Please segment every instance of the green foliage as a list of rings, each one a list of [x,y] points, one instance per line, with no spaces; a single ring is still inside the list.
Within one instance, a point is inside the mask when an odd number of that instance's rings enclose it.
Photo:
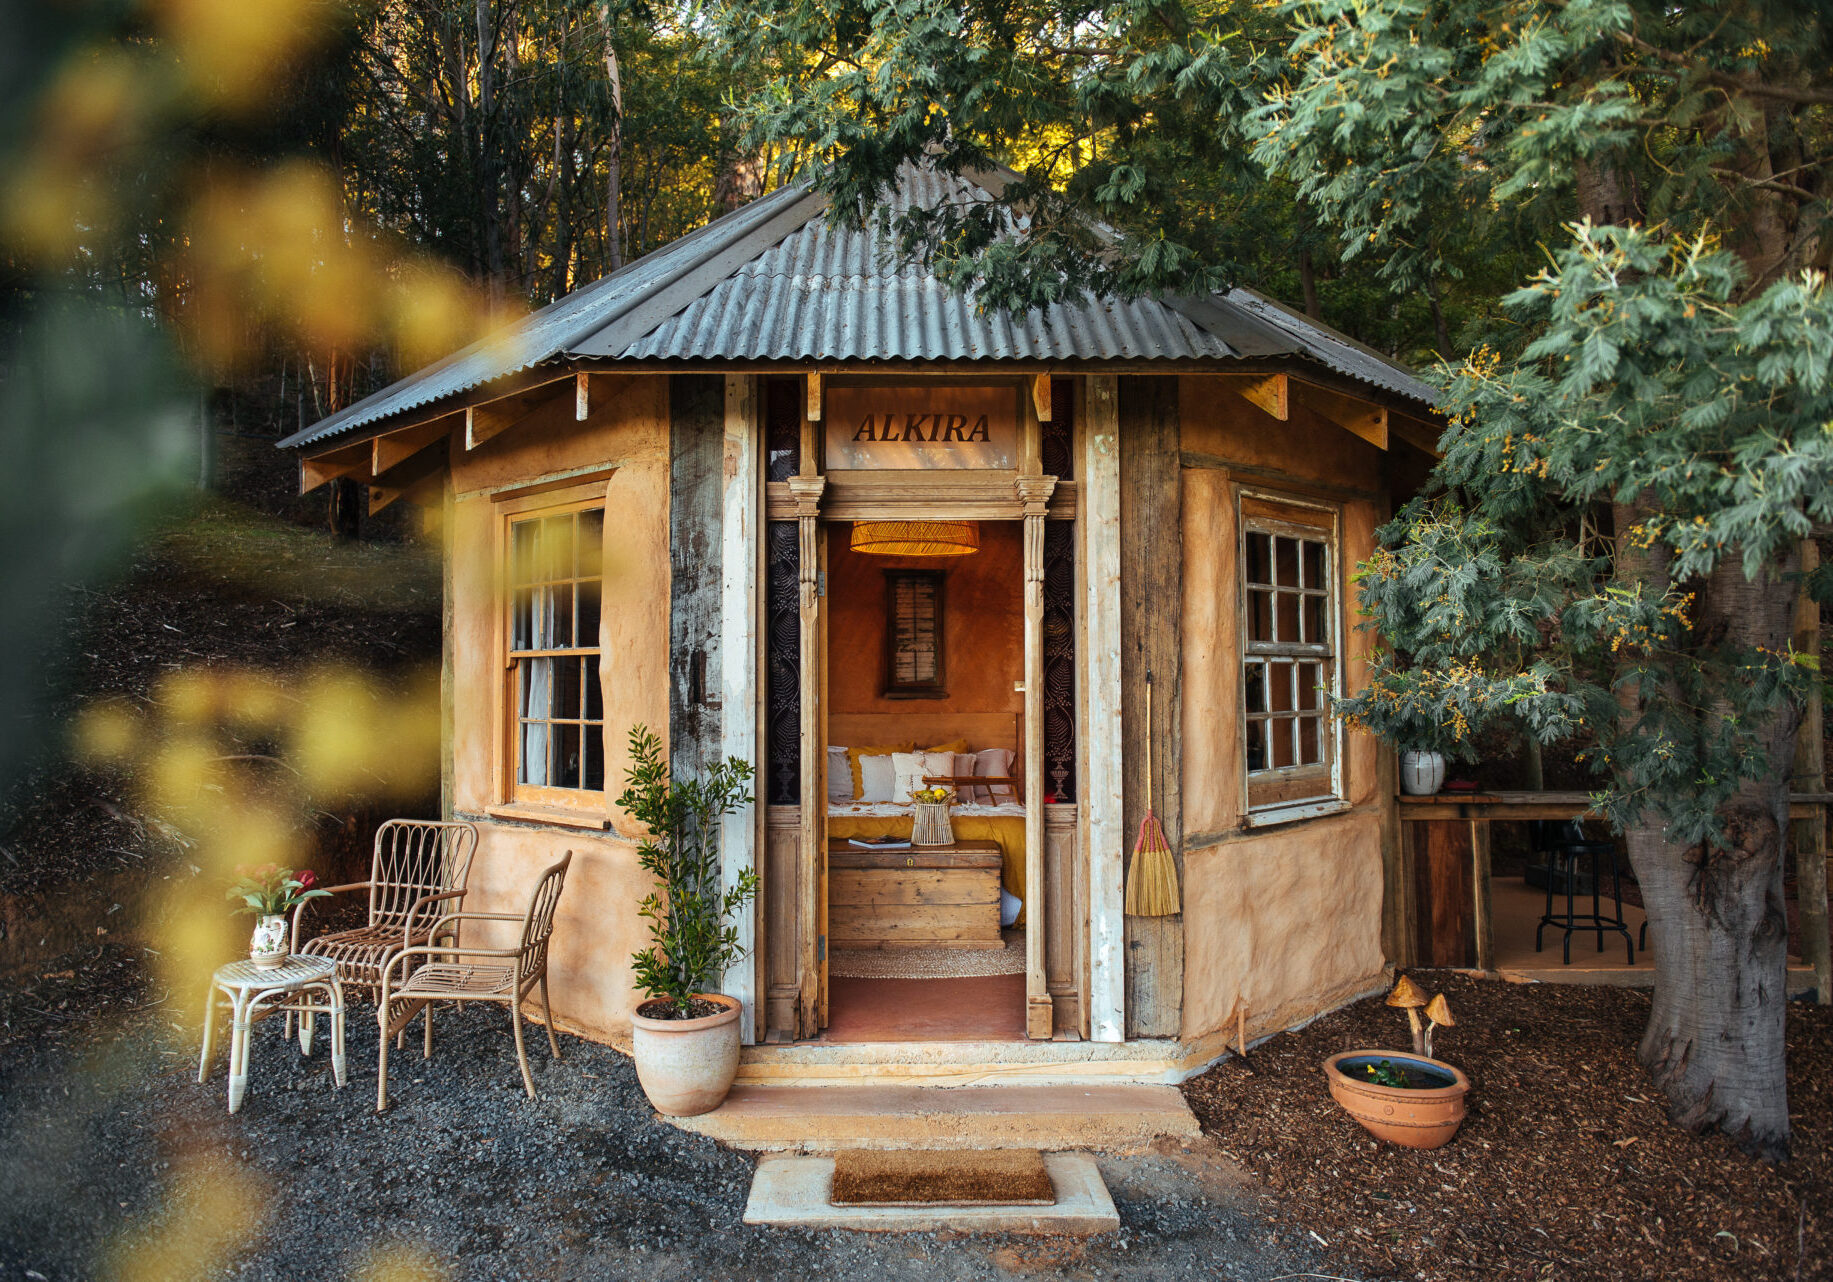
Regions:
[[[1270,93],[1297,73],[1291,48],[1300,30],[1289,15],[1256,3],[953,3],[948,0],[852,0],[837,6],[810,0],[729,0],[712,8],[713,30],[730,60],[757,79],[760,90],[739,100],[752,144],[776,146],[789,165],[807,165],[840,220],[868,219],[905,163],[924,159],[946,172],[971,171],[997,159],[1023,175],[997,199],[902,211],[891,225],[901,249],[986,306],[1026,307],[1089,289],[1123,296],[1244,284],[1304,302],[1322,280],[1321,314],[1385,350],[1413,357],[1448,349],[1456,332],[1487,333],[1494,295],[1522,274],[1528,243],[1510,218],[1445,224],[1447,246],[1428,271],[1411,273],[1420,290],[1400,296],[1382,276],[1389,254],[1370,251],[1349,262],[1334,261],[1333,238],[1287,177],[1270,177],[1252,152],[1265,127],[1255,114]],[[1006,235],[1022,219],[1025,236]]]
[[[1365,1080],[1374,1085],[1395,1089],[1410,1089],[1413,1083],[1403,1068],[1396,1067],[1390,1060],[1384,1059],[1377,1064],[1364,1065]]]
[[[316,876],[309,869],[298,872],[270,863],[254,867],[239,865],[236,870],[239,879],[226,891],[226,898],[243,902],[236,912],[260,916],[285,914],[302,902],[310,899],[329,896],[330,892],[316,887]]]
[[[1482,351],[1447,374],[1439,497],[1410,506],[1383,533],[1385,548],[1362,569],[1358,598],[1374,625],[1400,652],[1379,655],[1366,688],[1339,706],[1355,721],[1401,744],[1415,726],[1437,727],[1448,747],[1464,750],[1483,723],[1512,716],[1543,742],[1588,735],[1604,812],[1621,828],[1658,817],[1681,843],[1724,839],[1719,810],[1743,783],[1773,771],[1763,737],[1775,709],[1803,694],[1817,667],[1814,657],[1752,646],[1700,624],[1699,583],[1724,566],[1793,593],[1775,569],[1815,524],[1833,521],[1833,296],[1818,273],[1783,278],[1742,302],[1743,264],[1704,239],[1579,224],[1556,262],[1508,300],[1512,311],[1540,334],[1515,365]],[[1615,539],[1669,567],[1661,581],[1621,581],[1590,524],[1606,501],[1635,506],[1644,515]]]
[[[711,991],[725,969],[745,955],[736,928],[725,922],[755,897],[758,883],[755,870],[745,869],[731,887],[721,890],[719,821],[750,799],[751,764],[732,757],[713,766],[702,779],[673,780],[659,737],[640,724],[629,733],[632,766],[626,771],[626,788],[616,803],[648,831],[638,850],[640,867],[657,879],[658,885],[642,902],[638,912],[649,922],[650,946],[632,955],[637,986],[650,998],[667,998],[684,1012],[693,994]]]

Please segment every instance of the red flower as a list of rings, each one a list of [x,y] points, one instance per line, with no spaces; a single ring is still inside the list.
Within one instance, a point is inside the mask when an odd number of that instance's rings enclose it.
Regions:
[[[296,877],[301,890],[310,890],[318,883],[315,873],[308,869],[299,871]]]

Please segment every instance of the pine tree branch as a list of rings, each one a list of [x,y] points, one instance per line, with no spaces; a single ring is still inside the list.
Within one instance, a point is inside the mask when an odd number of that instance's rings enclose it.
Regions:
[[[1804,105],[1833,105],[1833,91],[1774,84],[1699,66],[1682,55],[1659,47],[1628,32],[1618,32],[1619,41],[1689,73],[1696,74],[1710,84],[1753,97],[1763,97]]]

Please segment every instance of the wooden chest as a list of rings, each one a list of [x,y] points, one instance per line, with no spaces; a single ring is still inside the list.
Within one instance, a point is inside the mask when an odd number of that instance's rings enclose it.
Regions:
[[[1002,855],[996,842],[962,841],[946,847],[869,850],[838,841],[829,848],[828,936],[830,948],[938,947],[979,949],[1001,947],[999,914]]]

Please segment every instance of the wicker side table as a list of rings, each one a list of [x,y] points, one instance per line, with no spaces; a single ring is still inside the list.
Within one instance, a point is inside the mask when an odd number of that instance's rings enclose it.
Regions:
[[[245,959],[218,967],[213,977],[207,998],[198,1082],[207,1082],[215,1044],[216,1013],[219,1001],[227,1002],[232,1016],[228,1089],[228,1112],[238,1111],[247,1087],[249,1035],[252,1025],[272,1014],[286,1010],[309,1017],[322,1012],[330,1017],[332,1040],[332,1066],[337,1087],[346,1084],[343,993],[332,959],[294,954],[278,968],[262,969]]]

